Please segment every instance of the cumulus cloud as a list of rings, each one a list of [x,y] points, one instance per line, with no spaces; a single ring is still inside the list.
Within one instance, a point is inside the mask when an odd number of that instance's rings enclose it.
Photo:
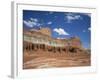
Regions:
[[[38,19],[36,18],[30,18],[31,21],[38,22]]]
[[[69,35],[69,33],[67,33],[64,29],[60,28],[56,28],[52,30],[56,32],[60,35]]]
[[[39,23],[38,19],[34,18],[30,18],[29,20],[24,20],[23,22],[26,26],[31,27],[37,26],[41,26],[42,24]]]
[[[33,24],[37,24],[30,21],[24,21],[26,20],[23,21],[25,25],[29,27],[33,27]]]
[[[66,18],[68,23],[71,23],[72,21],[81,19],[83,18],[79,15],[78,14],[67,13],[65,14],[65,18]]]
[[[50,21],[46,24],[52,24],[52,22]]]

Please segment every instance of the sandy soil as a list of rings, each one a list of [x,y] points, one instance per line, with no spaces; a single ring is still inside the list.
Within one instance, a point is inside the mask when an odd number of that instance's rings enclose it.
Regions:
[[[32,51],[28,52],[24,51],[23,62],[23,69],[30,69],[43,68],[47,68],[62,67],[72,67],[76,66],[74,67],[79,66],[77,67],[82,66],[90,66],[91,64],[90,65],[91,61],[90,59],[91,57],[90,56],[92,55],[85,53],[64,53],[60,54],[62,53],[57,53],[45,52],[45,53],[42,51]]]

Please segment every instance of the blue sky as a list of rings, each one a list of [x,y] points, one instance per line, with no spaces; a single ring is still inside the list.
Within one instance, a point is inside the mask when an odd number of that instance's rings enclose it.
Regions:
[[[83,13],[63,12],[46,11],[37,11],[27,10],[23,10],[23,25],[24,29],[28,30],[31,29],[39,29],[43,27],[49,27],[51,29],[52,33],[52,37],[57,38],[68,38],[76,36],[80,38],[84,47],[86,48],[90,48],[90,44],[91,40],[90,35],[91,37],[91,14],[89,13]]]

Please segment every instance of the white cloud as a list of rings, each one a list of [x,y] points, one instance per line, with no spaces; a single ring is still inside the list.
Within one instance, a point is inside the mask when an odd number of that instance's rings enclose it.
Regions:
[[[34,18],[30,18],[31,21],[38,22],[38,19]]]
[[[83,18],[79,15],[70,13],[66,13],[65,15],[65,19],[67,19],[67,22],[70,23],[75,20],[78,20]]]
[[[91,30],[90,26],[88,29],[82,31],[82,32],[86,32],[91,31]]]
[[[57,39],[67,39],[65,38],[57,37]]]
[[[83,32],[86,32],[86,30],[83,30]]]
[[[56,28],[52,30],[56,32],[60,35],[69,35],[69,33],[67,33],[64,29],[60,28]]]
[[[91,17],[91,13],[84,13],[84,15],[87,15],[85,16]]]
[[[23,22],[23,23],[29,27],[39,26],[43,25],[39,23],[38,19],[34,18],[30,18],[30,19],[26,21],[25,19]]]
[[[52,24],[52,22],[50,21],[46,24]]]
[[[24,21],[26,20],[22,21],[25,22],[23,23],[29,27],[33,27],[33,23],[29,21]]]
[[[91,31],[91,28],[89,26],[88,30]]]

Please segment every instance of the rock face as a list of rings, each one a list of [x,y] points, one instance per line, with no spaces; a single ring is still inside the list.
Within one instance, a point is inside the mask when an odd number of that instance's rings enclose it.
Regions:
[[[51,37],[51,33],[50,29],[46,28],[47,29],[44,28],[39,30],[38,30],[24,31],[24,41],[28,42],[26,43],[39,44],[43,44],[51,46],[59,47],[63,47],[67,46],[67,47],[71,46],[75,47],[73,46],[81,48],[82,46],[80,39],[77,37],[73,37],[69,39],[59,39],[53,38]]]
[[[73,37],[68,40],[70,41],[68,41],[70,46],[73,46],[80,47],[81,49],[82,45],[82,44],[79,38],[77,37]]]
[[[51,37],[51,30],[47,28],[45,28],[38,30],[34,30],[34,29],[30,31],[24,31],[23,49],[23,69],[31,69],[38,68],[55,67],[62,67],[79,66],[89,66],[90,64],[90,51],[86,51],[82,46],[82,44],[79,38],[77,37],[73,37],[69,39],[56,39]]]
[[[51,30],[48,28],[42,28],[38,31],[41,33],[47,35],[51,37]]]

